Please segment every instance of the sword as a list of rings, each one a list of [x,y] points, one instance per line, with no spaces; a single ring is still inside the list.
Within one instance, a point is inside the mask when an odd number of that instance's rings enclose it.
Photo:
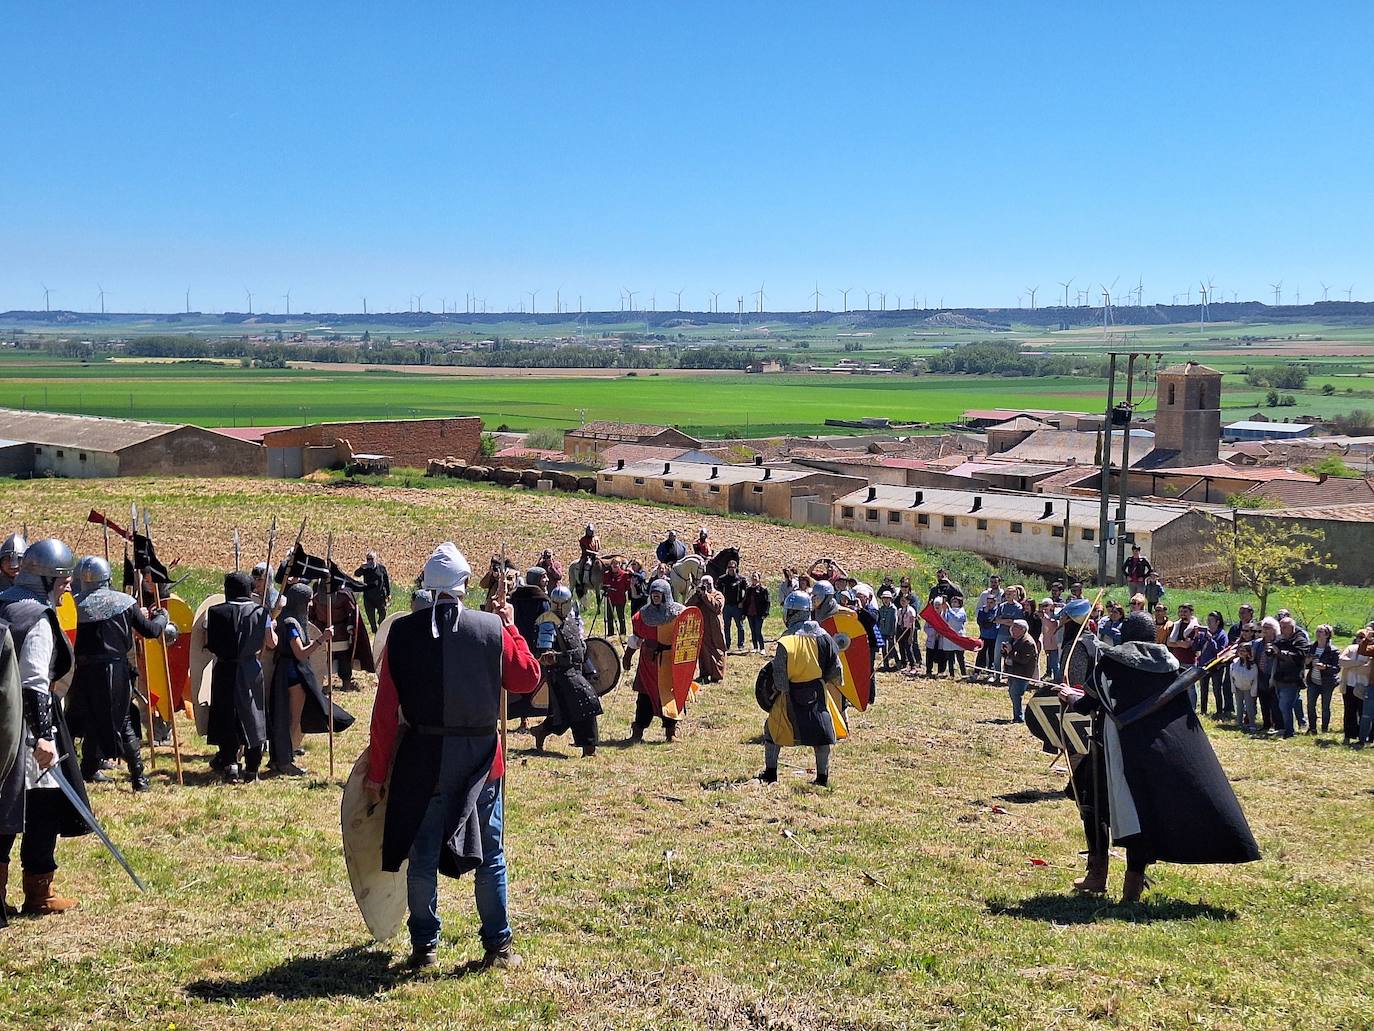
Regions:
[[[59,767],[60,759],[44,771],[51,776],[68,801],[130,877],[141,892],[147,892],[146,886],[100,824],[90,809],[63,774]]]

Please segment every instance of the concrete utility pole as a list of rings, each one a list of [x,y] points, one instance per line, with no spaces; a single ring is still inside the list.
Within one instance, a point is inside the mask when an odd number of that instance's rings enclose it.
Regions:
[[[1123,431],[1121,467],[1119,474],[1119,496],[1117,512],[1117,535],[1115,575],[1119,577],[1124,576],[1122,570],[1125,559],[1126,539],[1129,463],[1131,435],[1131,420],[1133,416],[1133,372],[1138,353],[1130,353],[1128,358],[1126,394],[1126,408],[1127,418]]]
[[[1109,379],[1103,432],[1102,461],[1100,481],[1098,542],[1098,562],[1097,587],[1107,586],[1107,557],[1106,544],[1109,522],[1109,507],[1111,455],[1111,431],[1114,403],[1115,376],[1118,353],[1109,352]]]

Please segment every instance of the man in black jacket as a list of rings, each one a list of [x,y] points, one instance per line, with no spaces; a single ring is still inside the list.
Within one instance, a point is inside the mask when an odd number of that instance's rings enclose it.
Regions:
[[[716,586],[724,599],[723,616],[726,650],[730,648],[731,630],[732,626],[736,627],[737,651],[744,653],[744,615],[742,603],[746,582],[738,573],[738,561],[730,561],[725,572],[716,580]]]
[[[357,568],[354,575],[364,584],[363,595],[364,608],[372,634],[376,633],[379,623],[385,619],[392,593],[391,584],[386,566],[380,562],[375,551],[368,551],[364,564]]]

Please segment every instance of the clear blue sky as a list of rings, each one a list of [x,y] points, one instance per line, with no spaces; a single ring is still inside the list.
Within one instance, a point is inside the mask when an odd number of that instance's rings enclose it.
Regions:
[[[538,288],[538,309],[551,311],[555,288],[593,308],[618,308],[621,286],[658,305],[701,309],[715,289],[723,310],[765,281],[768,308],[809,308],[813,281],[826,291],[821,305],[863,304],[865,289],[953,305],[1014,305],[1026,286],[1038,285],[1040,305],[1063,295],[1056,281],[1145,283],[1145,301],[1165,301],[1210,274],[1224,297],[1273,299],[1267,285],[1282,278],[1284,303],[1317,297],[1323,279],[1337,296],[1374,297],[1374,82],[1367,43],[1374,37],[1374,5],[894,3],[508,4],[12,4],[7,11],[0,170],[0,309],[41,307],[46,282],[55,308],[94,309],[99,282],[112,310],[179,310],[187,286],[196,310],[243,310],[247,285],[259,310],[281,311],[289,287],[294,310],[403,310],[418,291],[428,311],[475,293],[496,311]]]

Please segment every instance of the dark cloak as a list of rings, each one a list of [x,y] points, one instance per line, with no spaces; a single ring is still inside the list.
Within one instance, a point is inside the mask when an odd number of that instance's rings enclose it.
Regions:
[[[308,633],[293,616],[278,621],[279,641],[267,711],[270,746],[274,762],[285,763],[292,755],[289,688],[294,678],[299,682],[306,695],[301,717],[301,729],[304,734],[328,733],[330,704],[319,684],[310,663],[296,661],[287,631],[291,626],[300,632],[302,643],[309,643]],[[341,733],[353,725],[354,717],[337,704],[333,704],[333,724],[335,733]]]
[[[250,598],[223,602],[211,607],[206,614],[206,647],[215,656],[211,672],[209,723],[206,738],[213,745],[230,748],[241,746],[256,748],[266,742],[268,735],[266,688],[260,655],[266,633],[266,610]]]
[[[1102,747],[1106,762],[1104,775],[1113,843],[1136,851],[1148,862],[1231,864],[1258,860],[1261,855],[1233,790],[1185,691],[1153,712],[1125,723],[1121,717],[1159,698],[1179,677],[1178,663],[1163,645],[1131,641],[1119,646],[1097,650],[1093,683],[1098,697],[1087,696],[1075,707],[1081,711],[1103,710]]]
[[[441,784],[453,785],[443,822],[445,847],[440,850],[439,872],[454,878],[480,867],[483,857],[477,799],[489,780],[498,745],[503,633],[499,617],[445,602],[433,610],[404,615],[391,626],[386,645],[386,667],[394,685],[403,723],[395,749],[388,787],[382,847],[382,869],[395,872],[407,858],[429,805]],[[430,621],[435,619],[437,637]]]
[[[602,715],[603,709],[600,699],[582,671],[587,651],[576,620],[564,619],[555,633],[554,644],[550,650],[556,655],[556,666],[544,668],[544,675],[549,686],[550,701],[549,718],[555,725],[576,723]]]

